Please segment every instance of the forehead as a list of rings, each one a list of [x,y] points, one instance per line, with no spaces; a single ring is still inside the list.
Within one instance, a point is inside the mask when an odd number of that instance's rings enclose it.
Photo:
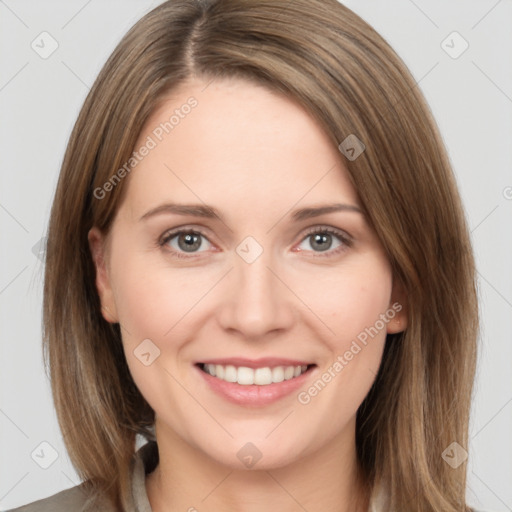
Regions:
[[[309,203],[338,201],[358,204],[357,195],[350,182],[341,154],[320,126],[300,105],[283,95],[256,84],[240,79],[208,81],[190,81],[168,94],[147,120],[135,148],[151,147],[130,174],[126,197],[136,211],[148,204],[164,198],[185,201],[237,207],[273,208],[277,211],[304,199]]]

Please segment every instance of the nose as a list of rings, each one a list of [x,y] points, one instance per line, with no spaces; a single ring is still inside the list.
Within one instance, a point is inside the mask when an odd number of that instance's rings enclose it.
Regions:
[[[249,263],[235,252],[233,257],[234,267],[226,278],[227,282],[223,297],[219,306],[218,319],[222,328],[227,331],[237,332],[239,336],[245,339],[256,341],[268,337],[269,333],[285,332],[296,322],[297,306],[297,300],[292,292],[287,286],[285,277],[281,268],[272,258],[271,250],[264,250],[256,260]]]

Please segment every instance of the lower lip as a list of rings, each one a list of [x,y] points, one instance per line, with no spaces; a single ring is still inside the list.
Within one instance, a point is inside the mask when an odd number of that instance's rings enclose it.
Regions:
[[[275,402],[299,389],[309,377],[314,370],[315,366],[310,367],[298,377],[283,381],[279,383],[274,383],[267,385],[241,385],[237,383],[231,383],[210,375],[196,365],[197,370],[205,380],[212,390],[227,400],[238,405],[249,406],[264,406]]]

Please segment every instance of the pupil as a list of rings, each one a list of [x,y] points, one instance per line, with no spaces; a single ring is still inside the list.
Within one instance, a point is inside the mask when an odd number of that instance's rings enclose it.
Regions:
[[[320,250],[320,251],[324,251],[330,248],[331,244],[330,235],[326,234],[318,234],[318,233],[314,235],[314,245],[318,243],[320,243],[320,244],[317,248],[321,249]],[[327,244],[326,246],[326,242],[330,242]],[[322,246],[322,242],[324,243]]]
[[[198,249],[201,244],[200,240],[198,243],[199,237],[199,235],[190,233],[180,236],[178,241],[180,248],[186,251],[189,251],[189,249]],[[183,245],[182,241],[184,241]]]

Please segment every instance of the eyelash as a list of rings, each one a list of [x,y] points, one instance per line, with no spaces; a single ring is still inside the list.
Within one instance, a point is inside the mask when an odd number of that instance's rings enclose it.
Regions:
[[[352,239],[343,232],[339,230],[324,226],[317,226],[307,232],[301,240],[300,244],[309,237],[317,233],[334,235],[342,244],[341,246],[333,250],[329,250],[325,251],[325,254],[316,252],[313,257],[332,257],[346,250],[352,246]],[[208,237],[204,233],[199,230],[184,227],[164,234],[158,242],[158,245],[163,248],[167,245],[170,240],[181,234],[189,234],[200,235],[208,240]],[[183,259],[197,258],[191,252],[189,256],[184,256],[185,253],[179,252],[173,249],[170,249],[170,256]]]

